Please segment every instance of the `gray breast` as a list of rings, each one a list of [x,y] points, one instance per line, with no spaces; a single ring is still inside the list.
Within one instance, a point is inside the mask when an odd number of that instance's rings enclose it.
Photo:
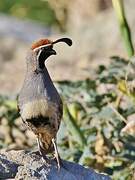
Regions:
[[[27,101],[33,101],[33,99],[37,99],[42,98],[40,99],[44,98],[56,103],[58,102],[60,98],[58,93],[56,89],[53,84],[53,83],[48,75],[49,74],[44,73],[40,73],[36,74],[37,73],[33,73],[31,74],[27,74],[22,88],[19,97],[19,101],[23,102],[24,104]]]
[[[36,117],[39,115],[46,116],[50,116],[54,113],[57,113],[61,105],[61,100],[59,95],[50,78],[47,73],[34,73],[32,74],[27,74],[22,88],[19,97],[18,102],[20,110],[21,115],[23,119],[32,118],[32,117]]]

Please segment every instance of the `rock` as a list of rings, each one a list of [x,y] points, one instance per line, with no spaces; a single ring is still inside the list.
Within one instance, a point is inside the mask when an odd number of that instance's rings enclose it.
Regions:
[[[55,160],[51,160],[46,162],[43,162],[43,160],[40,155],[38,151],[33,151],[33,152],[21,150],[17,151],[13,150],[8,152],[1,149],[0,154],[0,178],[2,179],[6,179],[13,178],[19,180],[25,179],[30,180],[28,179],[37,180],[62,180],[111,180],[108,176],[101,174],[95,172],[94,170],[85,168],[82,166],[77,164],[62,160],[62,166],[60,170],[61,171],[58,171],[56,162]]]
[[[75,9],[73,6],[74,16],[75,20],[71,24],[67,33],[68,34],[61,34],[55,29],[51,29],[44,26],[38,23],[27,21],[20,20],[16,18],[3,15],[0,14],[0,40],[1,38],[0,49],[0,93],[6,95],[10,94],[11,95],[18,93],[23,82],[25,70],[26,70],[25,59],[27,51],[32,42],[40,38],[45,37],[54,40],[60,37],[68,36],[73,39],[73,47],[68,47],[65,45],[60,44],[54,47],[57,52],[57,56],[53,56],[48,59],[47,63],[47,67],[51,76],[54,81],[61,80],[76,80],[85,79],[89,77],[92,78],[96,67],[100,64],[110,64],[109,58],[110,56],[119,55],[117,56],[128,57],[125,49],[123,43],[119,30],[118,22],[113,7],[105,11],[92,18],[85,18],[84,15],[81,19],[78,17],[78,4]],[[124,1],[125,6],[125,10],[128,22],[132,32],[132,39],[135,40],[135,18],[134,13],[135,1],[132,0]],[[82,3],[84,1],[80,0]],[[80,23],[76,23],[79,21]]]

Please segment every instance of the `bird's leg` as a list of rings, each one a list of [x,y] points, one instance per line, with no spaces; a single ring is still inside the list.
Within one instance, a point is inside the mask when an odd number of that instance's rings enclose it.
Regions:
[[[56,141],[53,137],[52,141],[54,148],[56,161],[57,161],[58,170],[60,170],[61,159],[59,155],[56,143]]]
[[[48,162],[48,159],[45,153],[45,151],[42,147],[40,143],[39,137],[37,137],[37,141],[38,147],[40,154],[42,157],[43,162]]]

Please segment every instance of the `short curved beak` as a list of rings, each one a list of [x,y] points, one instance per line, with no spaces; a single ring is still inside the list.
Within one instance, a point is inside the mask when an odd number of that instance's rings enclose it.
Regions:
[[[54,49],[51,49],[50,51],[49,49],[49,53],[52,55],[56,55],[57,54],[55,50]]]

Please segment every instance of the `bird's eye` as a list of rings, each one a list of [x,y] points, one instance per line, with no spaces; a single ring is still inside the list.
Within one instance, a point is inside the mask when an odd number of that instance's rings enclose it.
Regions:
[[[50,50],[54,47],[51,45],[44,47],[41,49],[46,50]]]

